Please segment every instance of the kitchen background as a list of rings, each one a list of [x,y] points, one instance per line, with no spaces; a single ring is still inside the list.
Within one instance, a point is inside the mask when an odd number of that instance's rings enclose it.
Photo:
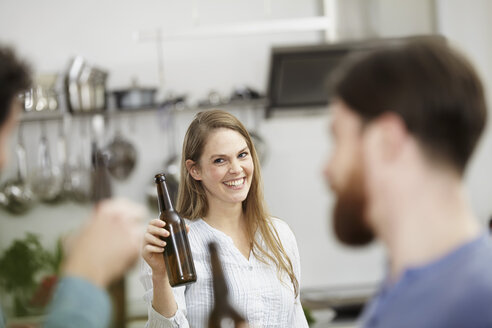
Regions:
[[[1,0],[0,5],[0,43],[11,45],[34,66],[36,73],[65,73],[70,59],[78,55],[108,72],[107,89],[112,90],[126,88],[136,79],[141,87],[158,87],[162,81],[164,94],[186,95],[189,108],[178,112],[176,118],[174,147],[179,149],[187,126],[198,110],[193,105],[212,91],[227,96],[236,88],[246,85],[265,94],[272,46],[315,44],[327,40],[336,41],[377,37],[394,37],[440,33],[470,57],[483,77],[489,99],[492,91],[492,39],[489,23],[492,19],[492,2],[485,0],[369,0],[365,1],[271,0],[228,1],[224,0],[191,1],[123,0],[118,1],[98,0],[74,1],[52,0]],[[385,260],[382,248],[377,244],[365,249],[349,249],[339,245],[331,234],[329,221],[332,198],[322,179],[321,166],[330,150],[330,141],[327,131],[329,113],[323,108],[278,112],[271,118],[263,119],[263,107],[226,107],[240,118],[249,128],[257,131],[268,143],[268,152],[262,168],[266,198],[272,214],[285,220],[295,233],[300,250],[302,271],[301,286],[306,290],[345,286],[373,285],[382,278]],[[103,138],[106,142],[112,140],[119,121],[125,137],[137,148],[138,159],[135,169],[127,180],[115,183],[115,194],[146,203],[153,175],[162,169],[167,158],[172,155],[172,137],[166,126],[166,114],[156,110],[136,111],[119,115],[111,115]],[[63,202],[55,205],[37,204],[26,215],[16,216],[2,210],[0,217],[0,252],[28,231],[37,233],[46,247],[52,247],[59,236],[78,227],[90,211],[90,205]],[[473,206],[484,227],[492,213],[492,150],[492,137],[489,125],[467,174],[467,182]],[[252,32],[248,35],[227,34],[228,27],[244,23],[288,20],[332,14],[327,9],[337,7],[337,22],[329,33],[317,31]],[[76,163],[81,147],[88,147],[81,136],[87,116],[65,119],[64,127],[69,139],[69,160]],[[146,314],[137,268],[126,279],[128,312],[131,317]],[[27,151],[28,166],[31,171],[36,166],[41,129],[40,123],[35,120],[22,123],[22,132]],[[53,160],[57,165],[56,144],[60,120],[46,120],[46,124]],[[215,27],[215,34],[225,34],[220,37],[195,37],[181,33],[197,27]],[[1,173],[2,182],[15,175],[15,156],[12,150],[10,165]],[[158,54],[162,55],[163,79],[159,80]],[[156,33],[159,28],[163,36],[162,48],[158,48]]]

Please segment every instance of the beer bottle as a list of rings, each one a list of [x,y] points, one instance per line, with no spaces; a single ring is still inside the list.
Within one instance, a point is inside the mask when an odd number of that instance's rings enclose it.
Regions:
[[[211,266],[213,279],[214,306],[211,312],[209,318],[208,328],[243,328],[248,327],[245,320],[234,308],[229,302],[228,297],[228,289],[218,253],[217,244],[212,242],[207,246],[209,247]]]
[[[170,284],[173,287],[187,284],[195,282],[197,278],[191,251],[187,235],[186,226],[184,221],[174,209],[166,183],[166,175],[162,173],[156,175],[154,180],[156,184],[157,189],[159,212],[159,218],[166,223],[165,228],[170,234],[167,238],[162,238],[166,243],[165,249],[163,254]]]

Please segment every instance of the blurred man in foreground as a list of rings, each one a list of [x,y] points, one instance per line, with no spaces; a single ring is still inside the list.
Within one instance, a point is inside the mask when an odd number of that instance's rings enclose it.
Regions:
[[[63,276],[57,287],[44,327],[107,327],[110,321],[111,307],[110,299],[105,290],[109,283],[122,276],[138,257],[143,231],[139,222],[144,218],[145,212],[142,207],[129,201],[119,199],[103,201],[97,205],[87,223],[82,229],[76,238],[64,263],[63,270]],[[17,124],[18,118],[21,111],[21,105],[17,95],[22,91],[28,88],[30,84],[30,75],[26,66],[16,58],[11,50],[0,47],[0,168],[4,166],[8,149],[8,141]],[[0,327],[4,326],[4,320],[0,307]]]
[[[332,117],[331,128],[335,147],[324,173],[337,198],[334,213],[334,230],[339,240],[346,244],[357,246],[368,244],[376,236],[385,245],[389,259],[387,276],[375,297],[365,309],[360,321],[363,327],[492,327],[492,242],[477,222],[466,196],[463,179],[465,170],[484,128],[487,116],[483,88],[479,78],[468,61],[442,42],[421,40],[378,50],[350,60],[336,74],[333,86],[334,100],[330,107]]]

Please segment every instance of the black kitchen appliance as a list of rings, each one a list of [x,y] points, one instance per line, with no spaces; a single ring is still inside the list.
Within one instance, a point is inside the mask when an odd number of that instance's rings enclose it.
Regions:
[[[266,118],[271,117],[273,111],[278,110],[301,109],[326,106],[330,97],[328,93],[328,83],[330,75],[347,55],[375,49],[382,46],[396,45],[416,39],[431,39],[445,41],[444,37],[435,35],[399,38],[392,38],[367,40],[302,46],[276,47],[272,48],[270,62],[270,68],[267,91]]]

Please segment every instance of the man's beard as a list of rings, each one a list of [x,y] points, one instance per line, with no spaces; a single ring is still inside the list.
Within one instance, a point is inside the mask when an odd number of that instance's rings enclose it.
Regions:
[[[374,234],[367,221],[366,214],[366,197],[364,187],[364,180],[362,174],[362,168],[360,163],[357,163],[352,172],[346,185],[337,192],[337,199],[333,215],[333,225],[334,231],[339,241],[349,246],[365,246],[374,240]]]

